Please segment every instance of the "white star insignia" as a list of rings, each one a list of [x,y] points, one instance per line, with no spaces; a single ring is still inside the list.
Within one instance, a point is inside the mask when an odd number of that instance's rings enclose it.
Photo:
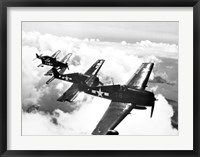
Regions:
[[[102,92],[100,87],[99,91],[96,91],[99,97],[102,97],[103,92]]]

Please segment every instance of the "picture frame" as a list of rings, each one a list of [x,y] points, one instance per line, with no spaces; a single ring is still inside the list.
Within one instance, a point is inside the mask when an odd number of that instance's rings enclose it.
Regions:
[[[199,29],[200,23],[199,16],[200,4],[199,0],[174,0],[176,1],[168,0],[153,0],[149,1],[143,0],[131,0],[133,1],[125,0],[126,1],[118,0],[110,0],[106,1],[96,0],[95,1],[89,0],[82,1],[78,0],[73,1],[67,0],[60,0],[56,1],[52,0],[41,0],[43,1],[31,0],[27,1],[21,0],[6,0],[0,2],[0,6],[1,24],[0,28],[1,28],[0,34],[1,38],[0,43],[1,50],[0,57],[0,67],[1,71],[0,84],[0,98],[1,102],[0,107],[0,116],[1,114],[0,123],[1,128],[0,141],[0,152],[1,156],[66,156],[118,156],[139,156],[143,157],[148,156],[159,156],[163,157],[168,156],[183,156],[191,157],[198,156],[200,150],[199,145],[200,137],[199,135],[200,117],[198,113],[200,112],[198,105],[199,101],[198,93],[199,95],[199,67],[200,67],[198,50],[199,52],[199,41],[200,33]],[[60,151],[54,150],[50,151],[42,150],[32,151],[34,150],[7,150],[7,109],[8,111],[7,104],[7,78],[7,58],[8,60],[7,51],[7,7],[116,7],[120,9],[120,7],[193,7],[193,50],[194,48],[193,55],[193,83],[194,81],[193,96],[193,150],[58,150]]]

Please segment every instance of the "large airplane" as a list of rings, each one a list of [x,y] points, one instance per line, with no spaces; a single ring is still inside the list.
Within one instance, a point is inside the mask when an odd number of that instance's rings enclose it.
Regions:
[[[130,113],[132,109],[136,109],[143,110],[148,109],[145,107],[151,107],[151,116],[152,118],[154,107],[154,101],[156,100],[154,96],[154,93],[145,90],[149,77],[154,65],[153,63],[143,63],[136,72],[125,85],[111,85],[107,86],[89,87],[85,85],[84,86],[84,92],[92,95],[111,100],[111,103],[101,119],[92,133],[94,135],[118,135],[119,133],[115,130],[114,130],[117,125]]]
[[[65,92],[64,93],[62,96],[57,99],[57,101],[63,102],[67,101],[72,102],[77,96],[80,91],[83,91],[82,87],[83,84],[89,87],[101,85],[103,85],[103,84],[99,79],[97,76],[98,73],[105,60],[101,59],[99,59],[83,74],[79,73],[63,74],[62,74],[56,70],[58,69],[54,68],[52,69],[54,77],[55,78],[66,81],[71,82],[73,83],[69,89]]]

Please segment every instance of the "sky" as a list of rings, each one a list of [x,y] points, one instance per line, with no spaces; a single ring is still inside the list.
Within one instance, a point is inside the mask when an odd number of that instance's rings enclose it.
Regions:
[[[80,39],[91,38],[97,38],[102,41],[120,42],[125,40],[130,43],[133,43],[144,40],[149,40],[153,42],[160,42],[174,44],[178,44],[178,22],[23,22],[22,27],[24,31],[35,31],[39,32],[43,34],[47,33],[59,36],[68,36],[75,37]]]
[[[47,85],[44,83],[50,78],[43,75],[51,68],[47,66],[40,68],[36,67],[42,62],[38,60],[33,61],[36,53],[46,55],[52,55],[55,51],[60,50],[59,59],[63,58],[67,53],[72,53],[69,63],[69,69],[66,73],[80,72],[83,73],[98,59],[106,59],[98,75],[101,81],[105,84],[112,84],[112,78],[115,84],[125,84],[137,69],[143,62],[155,62],[154,70],[149,78],[153,81],[156,76],[160,76],[168,82],[177,84],[177,75],[173,72],[177,69],[178,63],[178,38],[172,35],[178,36],[177,23],[162,23],[157,22],[157,25],[148,22],[144,24],[138,23],[132,23],[129,25],[122,23],[97,23],[86,23],[82,25],[75,23],[67,24],[63,23],[41,23],[23,22],[22,29],[22,97],[22,135],[90,135],[110,104],[110,100],[106,100],[102,98],[95,97],[81,92],[73,103],[66,102],[62,103],[55,100],[62,95],[72,84],[58,79]],[[166,84],[167,88],[160,88],[160,84],[156,83],[152,83],[147,89],[154,92],[156,97],[155,108],[153,118],[150,118],[150,107],[146,110],[133,110],[130,115],[125,118],[116,129],[122,135],[178,135],[178,130],[172,127],[171,122],[174,112],[172,105],[166,100],[170,98],[165,95],[165,90],[173,96],[175,96],[174,100],[177,100],[177,92],[172,85]],[[39,111],[28,113],[27,110],[32,105],[40,105]],[[143,32],[141,38],[138,32]],[[129,33],[136,31],[133,35]],[[172,72],[173,77],[169,76]],[[172,61],[174,63],[169,65]]]

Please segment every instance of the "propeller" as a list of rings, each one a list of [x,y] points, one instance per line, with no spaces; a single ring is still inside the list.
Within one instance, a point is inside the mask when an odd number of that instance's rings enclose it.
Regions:
[[[114,85],[114,81],[112,77],[111,80],[113,85]]]
[[[155,103],[154,101],[151,108],[151,117],[152,119],[154,109]]]
[[[39,59],[41,59],[42,55],[43,54],[39,55],[36,53],[36,58],[33,59],[33,61],[38,58]]]
[[[99,80],[99,84],[103,86],[104,84],[100,81]]]

